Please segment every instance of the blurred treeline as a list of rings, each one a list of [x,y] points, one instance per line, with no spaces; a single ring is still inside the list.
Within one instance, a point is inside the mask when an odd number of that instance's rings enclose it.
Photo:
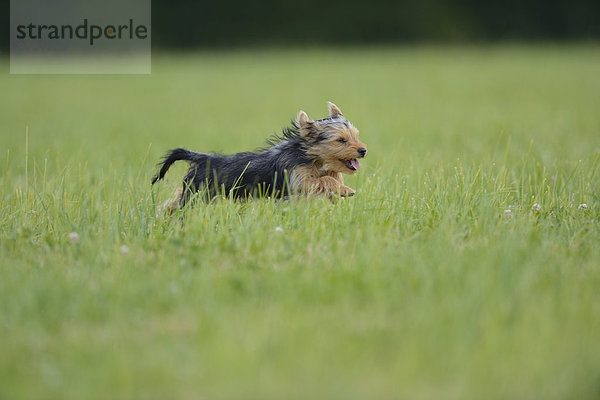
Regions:
[[[437,42],[531,40],[577,40],[600,38],[600,0],[424,0],[408,1],[376,0],[372,1],[346,0],[304,0],[296,1],[274,0],[257,1],[191,0],[181,1],[153,0],[153,44],[162,47],[204,47],[258,45],[319,44],[367,44],[376,43]]]
[[[326,45],[428,42],[469,42],[535,40],[583,40],[600,38],[600,0],[431,0],[409,1],[376,0],[372,1],[344,0],[304,0],[296,1],[274,0],[255,1],[239,0],[152,0],[152,39],[154,48],[182,48],[260,45],[274,45],[278,46],[322,44]],[[8,27],[8,0],[0,0],[6,6],[0,16],[0,23]],[[0,40],[0,48],[8,48],[8,28]]]

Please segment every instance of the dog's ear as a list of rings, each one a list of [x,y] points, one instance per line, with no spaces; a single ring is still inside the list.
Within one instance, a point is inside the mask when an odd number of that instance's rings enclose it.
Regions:
[[[299,126],[301,136],[307,137],[310,136],[315,136],[316,132],[315,122],[307,115],[307,113],[301,110],[298,114],[297,118],[298,128]]]
[[[343,115],[341,111],[334,103],[330,102],[326,103],[328,104],[329,114],[331,118],[339,118],[343,117]]]

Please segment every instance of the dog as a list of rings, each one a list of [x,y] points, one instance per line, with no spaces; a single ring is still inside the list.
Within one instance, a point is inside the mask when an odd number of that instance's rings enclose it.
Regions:
[[[187,205],[195,193],[203,192],[209,200],[219,195],[230,196],[237,199],[268,196],[277,197],[288,197],[292,195],[343,197],[354,196],[355,190],[345,185],[342,174],[354,174],[359,168],[359,158],[364,158],[367,154],[366,145],[358,139],[359,130],[345,118],[341,111],[335,104],[328,102],[329,117],[313,121],[304,111],[300,111],[289,127],[283,129],[282,134],[274,136],[267,141],[268,146],[253,152],[243,152],[231,155],[211,154],[199,153],[179,147],[168,152],[160,164],[160,169],[152,180],[152,185],[163,178],[172,164],[180,160],[186,161],[191,165],[183,180],[183,187],[176,192],[175,198],[166,203],[164,207],[174,211]]]

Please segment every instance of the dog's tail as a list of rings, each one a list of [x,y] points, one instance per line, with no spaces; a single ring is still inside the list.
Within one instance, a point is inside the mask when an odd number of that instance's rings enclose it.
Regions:
[[[168,152],[164,158],[161,168],[157,174],[153,178],[151,183],[154,184],[159,180],[163,179],[168,170],[173,163],[180,160],[184,160],[192,163],[197,162],[206,157],[206,154],[199,153],[182,148],[177,148]]]

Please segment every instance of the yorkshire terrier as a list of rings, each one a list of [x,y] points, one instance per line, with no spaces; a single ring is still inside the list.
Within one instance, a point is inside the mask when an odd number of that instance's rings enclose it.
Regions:
[[[191,165],[183,180],[183,187],[177,191],[176,197],[165,204],[165,208],[172,211],[187,204],[195,193],[203,192],[208,200],[220,195],[244,198],[267,196],[284,197],[295,195],[322,196],[334,197],[339,196],[346,197],[355,195],[355,190],[345,185],[342,174],[354,174],[359,168],[358,158],[364,158],[367,153],[366,145],[359,140],[357,128],[343,116],[342,111],[334,104],[328,101],[329,117],[314,121],[303,111],[299,112],[296,120],[279,135],[267,140],[268,146],[255,152],[245,152],[229,155],[199,153],[182,148],[178,148],[168,152],[163,161],[160,170],[152,180],[152,184],[163,178],[170,167],[175,161],[184,160]]]

